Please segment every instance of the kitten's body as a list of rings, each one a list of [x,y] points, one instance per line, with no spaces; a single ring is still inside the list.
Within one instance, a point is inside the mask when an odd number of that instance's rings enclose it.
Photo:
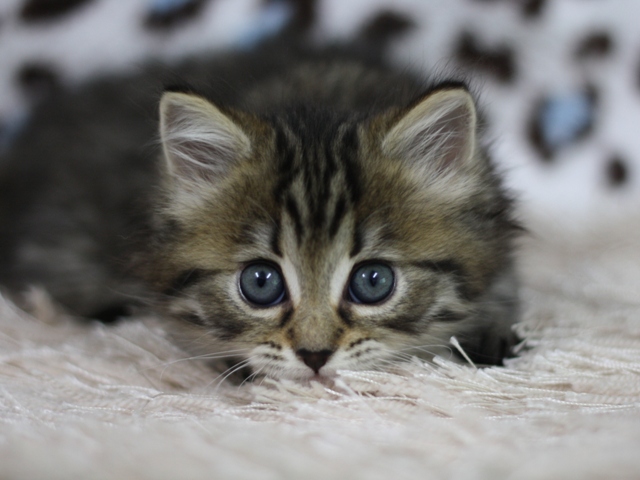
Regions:
[[[36,111],[29,129],[0,162],[0,282],[15,289],[33,283],[45,285],[59,301],[81,314],[95,316],[112,314],[139,297],[151,302],[186,338],[185,346],[203,353],[237,349],[253,368],[275,376],[303,377],[344,368],[372,368],[409,353],[428,357],[455,334],[473,359],[486,363],[499,363],[514,339],[509,326],[516,320],[517,301],[510,260],[512,229],[509,204],[490,165],[476,141],[475,111],[463,86],[453,83],[430,87],[416,77],[340,52],[317,54],[267,49],[254,55],[237,55],[184,64],[169,75],[159,67],[137,77],[103,80],[53,98]],[[393,271],[393,289],[386,299],[368,304],[353,298],[350,281],[359,265],[386,265]],[[241,272],[258,262],[282,276],[285,287],[278,304],[258,305],[247,300]],[[188,83],[198,95],[185,91],[165,94],[161,107],[163,154],[157,144],[157,106],[162,84],[173,77]]]

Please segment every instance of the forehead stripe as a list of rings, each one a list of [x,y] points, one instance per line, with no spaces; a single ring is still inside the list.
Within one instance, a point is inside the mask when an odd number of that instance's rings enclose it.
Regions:
[[[362,226],[357,222],[353,231],[352,247],[350,253],[350,257],[352,258],[359,254],[363,247],[363,237]]]
[[[278,178],[274,191],[277,204],[281,205],[292,220],[298,242],[300,244],[307,228],[315,231],[325,229],[331,239],[335,236],[346,213],[349,205],[354,206],[361,196],[360,169],[358,164],[359,136],[358,123],[352,122],[331,125],[326,123],[321,130],[311,132],[308,125],[294,117],[285,121],[281,117],[273,122],[275,133],[275,141],[278,158]],[[339,191],[332,189],[337,174],[341,177]],[[334,205],[333,212],[327,210],[327,205]],[[334,203],[329,200],[334,196],[340,195]],[[303,220],[303,210],[309,213]],[[293,188],[298,186],[298,180],[301,188]]]
[[[276,132],[276,153],[278,160],[278,180],[276,183],[273,194],[277,201],[281,203],[294,180],[298,174],[298,170],[295,165],[295,159],[296,155],[295,150],[289,143],[283,126],[278,123],[274,123],[274,128]]]
[[[297,240],[299,244],[302,240],[304,230],[302,220],[299,209],[294,198],[291,194],[288,194],[286,198],[285,205],[286,210],[292,221],[293,221]]]
[[[333,218],[329,230],[329,237],[332,239],[336,234],[339,228],[340,224],[344,217],[346,212],[346,201],[343,195],[341,195],[336,203]]]
[[[279,215],[278,218],[274,221],[273,228],[271,232],[270,245],[271,251],[277,256],[281,258],[284,256],[280,247],[281,225],[281,219]]]
[[[340,147],[340,156],[344,167],[345,183],[350,195],[350,199],[353,205],[361,199],[361,174],[359,165],[357,159],[359,147],[358,124],[352,124],[344,131]]]

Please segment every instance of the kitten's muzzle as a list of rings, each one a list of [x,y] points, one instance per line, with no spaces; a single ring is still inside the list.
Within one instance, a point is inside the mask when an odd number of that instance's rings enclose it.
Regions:
[[[327,349],[319,351],[312,351],[305,349],[300,349],[296,351],[296,355],[309,367],[318,375],[320,369],[325,365],[334,351]]]

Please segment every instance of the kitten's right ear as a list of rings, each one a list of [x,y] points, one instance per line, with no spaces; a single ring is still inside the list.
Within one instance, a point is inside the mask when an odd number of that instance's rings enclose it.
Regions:
[[[169,174],[174,178],[189,184],[215,181],[226,174],[234,161],[247,155],[252,147],[247,136],[237,124],[210,102],[196,95],[176,92],[165,92],[160,103],[160,132]]]

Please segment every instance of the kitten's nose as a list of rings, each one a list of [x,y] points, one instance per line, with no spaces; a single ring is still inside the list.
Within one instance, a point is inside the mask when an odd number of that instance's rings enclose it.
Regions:
[[[299,349],[296,353],[299,358],[317,374],[322,367],[326,364],[333,351],[327,349],[319,351],[312,351],[305,349]]]

